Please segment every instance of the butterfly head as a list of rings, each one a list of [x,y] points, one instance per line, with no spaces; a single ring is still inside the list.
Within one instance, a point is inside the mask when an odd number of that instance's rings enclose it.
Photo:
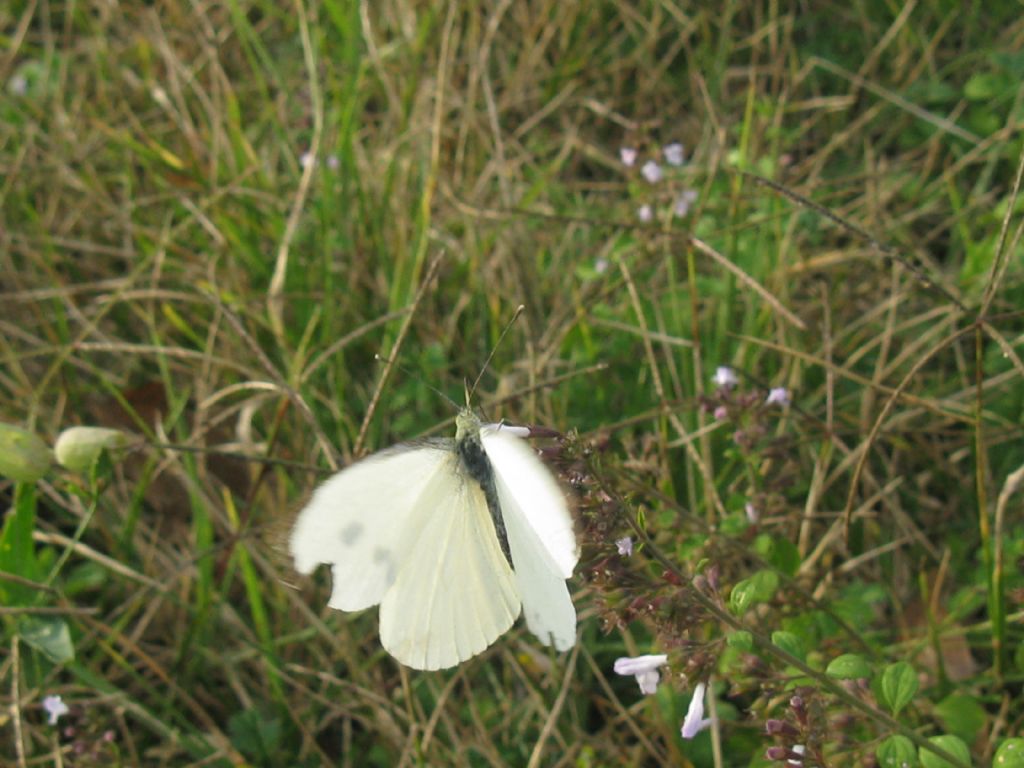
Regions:
[[[456,442],[460,442],[469,437],[475,435],[479,435],[481,424],[480,420],[470,408],[466,407],[460,411],[456,417]]]

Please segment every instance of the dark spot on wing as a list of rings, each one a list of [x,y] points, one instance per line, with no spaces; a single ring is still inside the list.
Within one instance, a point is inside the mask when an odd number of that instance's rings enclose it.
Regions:
[[[373,559],[375,565],[383,566],[386,574],[385,581],[389,584],[394,582],[396,575],[396,570],[394,561],[391,552],[384,549],[378,548],[374,550]]]
[[[362,535],[364,531],[363,526],[356,521],[342,529],[340,536],[342,543],[348,546],[355,544]]]

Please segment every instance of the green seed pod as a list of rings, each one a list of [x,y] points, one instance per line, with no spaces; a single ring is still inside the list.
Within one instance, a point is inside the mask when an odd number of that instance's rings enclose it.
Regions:
[[[10,424],[0,423],[0,475],[21,482],[34,482],[44,475],[49,469],[53,456],[52,451],[41,438],[32,432]]]
[[[64,430],[58,437],[54,449],[57,461],[67,469],[77,472],[87,472],[103,450],[123,447],[127,441],[126,435],[118,430],[109,428],[78,426]]]

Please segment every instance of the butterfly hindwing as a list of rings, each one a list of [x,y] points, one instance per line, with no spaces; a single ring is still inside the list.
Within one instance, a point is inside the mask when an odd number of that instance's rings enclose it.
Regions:
[[[512,573],[499,546],[482,490],[474,481],[456,468],[433,479],[420,493],[404,534],[410,544],[401,548],[408,553],[394,583],[385,594],[380,611],[381,642],[387,651],[407,666],[422,669],[439,669],[453,666],[484,650],[512,625],[521,608]],[[453,452],[449,459],[458,461]]]

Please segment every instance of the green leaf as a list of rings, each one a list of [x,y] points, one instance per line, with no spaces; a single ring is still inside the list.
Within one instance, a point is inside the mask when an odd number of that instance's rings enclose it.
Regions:
[[[951,735],[932,736],[928,741],[943,749],[966,765],[971,765],[970,753],[968,747],[959,737]],[[924,768],[953,768],[953,764],[930,751],[922,747],[919,751],[919,758]]]
[[[778,585],[778,575],[773,571],[763,570],[755,573],[752,577],[742,580],[735,585],[730,595],[730,605],[735,613],[742,614],[753,604],[769,600],[774,594]]]
[[[741,650],[748,651],[752,649],[753,645],[753,638],[751,633],[745,630],[737,630],[727,635],[726,639],[728,646]]]
[[[22,641],[39,651],[56,664],[63,664],[74,660],[74,649],[67,623],[58,617],[27,617],[20,623],[18,633]]]
[[[755,602],[756,588],[751,579],[744,579],[735,584],[730,594],[730,606],[734,613],[741,616]]]
[[[13,514],[7,515],[0,538],[0,570],[33,581],[40,580],[41,569],[37,559],[33,540],[36,512],[35,486],[31,484],[20,484],[16,486]],[[40,593],[26,585],[0,580],[0,603],[9,606],[29,605],[38,598]]]
[[[773,644],[800,660],[804,659],[806,651],[799,637],[794,633],[780,630],[772,633],[771,638]]]
[[[881,743],[876,750],[876,757],[878,761],[879,768],[913,768],[919,764],[914,744],[905,736],[894,734]]]
[[[87,591],[99,590],[109,581],[107,569],[99,564],[92,561],[86,561],[62,572],[63,580],[63,591],[66,597],[71,597]]]
[[[944,726],[946,731],[963,739],[971,744],[985,725],[987,718],[986,710],[980,705],[975,697],[964,694],[951,694],[936,705],[935,712]]]
[[[825,673],[831,677],[845,680],[867,678],[871,677],[871,667],[862,657],[856,654],[844,654],[830,661]]]
[[[971,101],[990,101],[1007,96],[1012,89],[1007,87],[1010,83],[1006,76],[1002,74],[989,72],[976,74],[969,79],[964,87],[964,97]]]
[[[260,764],[273,764],[282,745],[283,729],[281,719],[268,708],[256,707],[235,714],[229,719],[228,730],[232,744],[246,757]]]
[[[867,584],[862,582],[854,582],[843,589],[843,596],[832,602],[832,608],[836,615],[852,626],[867,626],[877,618],[878,613],[877,606],[884,603],[887,599],[883,591],[876,585]]]
[[[754,541],[754,549],[769,563],[781,572],[791,576],[795,575],[801,562],[799,552],[795,544],[788,539],[771,537],[767,534],[762,534]]]
[[[906,662],[898,662],[887,666],[882,675],[881,684],[881,695],[883,702],[887,705],[894,715],[899,713],[912,699],[918,688],[918,679],[911,665]]]
[[[993,767],[1004,768],[1024,768],[1024,738],[1012,738],[1003,742],[996,751],[993,761]]]

